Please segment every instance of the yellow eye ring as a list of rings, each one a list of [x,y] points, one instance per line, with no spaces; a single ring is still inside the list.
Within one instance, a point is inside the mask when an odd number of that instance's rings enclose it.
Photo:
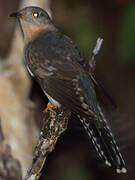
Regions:
[[[39,17],[39,12],[38,11],[34,11],[32,14],[33,17],[35,18]]]

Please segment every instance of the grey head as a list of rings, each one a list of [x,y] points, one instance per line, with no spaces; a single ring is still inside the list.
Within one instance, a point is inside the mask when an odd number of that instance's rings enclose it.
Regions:
[[[22,29],[24,34],[25,42],[27,42],[34,38],[40,33],[43,31],[50,29],[50,30],[55,29],[55,28],[49,16],[46,11],[39,7],[29,6],[30,7],[26,7],[17,12],[11,14],[10,17],[14,17],[18,19],[20,23],[20,25]]]
[[[10,17],[15,17],[21,19],[21,18],[28,22],[29,23],[37,24],[38,25],[51,23],[51,20],[49,16],[46,11],[39,7],[31,6],[27,7],[26,7],[17,12],[11,14]]]

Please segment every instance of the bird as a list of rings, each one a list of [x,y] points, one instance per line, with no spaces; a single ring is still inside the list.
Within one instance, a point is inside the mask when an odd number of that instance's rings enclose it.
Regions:
[[[48,108],[54,106],[58,108],[63,107],[69,109],[72,113],[76,115],[83,125],[85,130],[99,156],[102,160],[107,166],[111,166],[115,169],[116,173],[126,173],[127,169],[123,157],[117,144],[110,126],[106,118],[98,101],[95,89],[95,81],[92,75],[88,70],[89,65],[88,62],[80,52],[77,46],[73,40],[69,37],[62,33],[54,24],[52,20],[44,9],[37,7],[33,6],[29,6],[11,14],[10,17],[17,18],[24,37],[24,63],[30,75],[36,79],[44,93],[47,97],[49,101],[50,106],[49,104]]]

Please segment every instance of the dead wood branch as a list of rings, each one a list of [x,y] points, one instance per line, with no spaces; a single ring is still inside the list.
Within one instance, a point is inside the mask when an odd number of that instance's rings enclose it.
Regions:
[[[68,110],[58,109],[55,108],[54,111],[57,113],[55,114],[51,112],[46,112],[43,120],[43,124],[42,131],[41,131],[37,146],[36,145],[34,156],[32,165],[25,178],[25,180],[35,180],[39,179],[41,172],[42,169],[44,165],[47,155],[51,152],[52,152],[58,139],[61,134],[61,133],[65,131],[67,127],[68,121],[69,118],[71,113]]]

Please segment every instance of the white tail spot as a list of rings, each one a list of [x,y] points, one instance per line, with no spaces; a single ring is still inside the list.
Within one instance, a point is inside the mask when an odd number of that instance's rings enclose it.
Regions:
[[[110,162],[106,160],[105,163],[107,166],[111,167],[111,163]]]

